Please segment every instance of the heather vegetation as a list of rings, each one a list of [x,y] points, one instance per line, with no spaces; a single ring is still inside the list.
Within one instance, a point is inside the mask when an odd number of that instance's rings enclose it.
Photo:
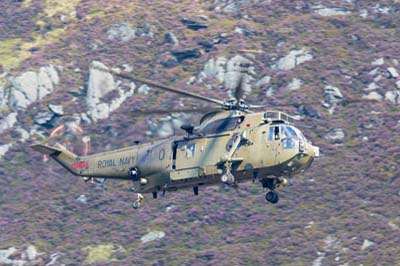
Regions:
[[[216,1],[80,1],[26,0],[0,2],[0,265],[314,265],[400,265],[400,169],[398,163],[400,159],[400,46],[398,30],[400,23],[400,1],[246,1],[242,0]],[[148,195],[143,209],[131,210],[130,203],[134,198],[128,181],[107,181],[105,186],[87,184],[29,148],[35,142],[65,143],[81,154],[90,136],[91,153],[132,145],[135,140],[150,141],[174,134],[182,134],[178,127],[185,121],[198,121],[200,115],[184,114],[142,116],[132,110],[168,109],[197,106],[204,107],[202,103],[94,72],[93,66],[98,64],[127,71],[139,76],[213,97],[227,98],[230,92],[229,62],[234,62],[237,55],[250,59],[253,70],[247,101],[300,116],[297,125],[311,141],[321,148],[321,155],[307,172],[290,180],[290,185],[280,192],[281,199],[278,205],[266,204],[260,183],[244,183],[238,191],[217,186],[202,188],[196,198],[191,190],[169,193],[155,201]],[[342,104],[344,99],[375,99],[377,102]],[[258,50],[257,54],[243,55],[241,49]],[[322,101],[323,105],[300,105],[309,101]],[[293,104],[289,106],[273,107],[281,104]]]

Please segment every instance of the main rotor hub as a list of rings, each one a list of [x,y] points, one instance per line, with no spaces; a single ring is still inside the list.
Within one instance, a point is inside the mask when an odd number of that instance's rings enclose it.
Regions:
[[[251,109],[251,105],[247,104],[246,103],[243,99],[240,99],[238,102],[235,98],[228,100],[224,101],[223,105],[223,109],[228,110],[249,111]]]

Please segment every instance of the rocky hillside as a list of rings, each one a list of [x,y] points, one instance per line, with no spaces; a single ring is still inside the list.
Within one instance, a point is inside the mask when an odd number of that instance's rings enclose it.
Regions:
[[[7,0],[0,3],[0,265],[350,265],[400,265],[400,169],[398,165],[400,158],[400,41],[400,1],[311,0],[285,1],[278,0],[148,1],[116,0],[107,1],[81,0]],[[102,151],[130,145],[136,140],[149,141],[180,133],[179,126],[186,121],[196,121],[200,115],[183,113],[144,116],[136,110],[204,107],[203,103],[156,90],[150,87],[117,78],[106,72],[97,70],[98,66],[125,71],[169,85],[214,97],[229,98],[240,77],[244,75],[247,101],[288,112],[301,118],[297,125],[321,150],[322,155],[304,175],[293,178],[290,186],[281,192],[279,205],[266,204],[260,184],[243,184],[238,191],[212,187],[202,189],[196,198],[190,190],[167,194],[164,198],[153,200],[148,197],[144,208],[135,211],[129,206],[134,196],[129,190],[130,182],[109,181],[103,186],[86,184],[51,161],[30,149],[29,145],[37,142],[62,143],[79,154]],[[345,104],[347,99],[377,99],[377,102]],[[300,105],[308,101],[322,101],[322,105]],[[258,53],[246,54],[241,50],[254,50]],[[246,66],[243,74],[237,65]]]

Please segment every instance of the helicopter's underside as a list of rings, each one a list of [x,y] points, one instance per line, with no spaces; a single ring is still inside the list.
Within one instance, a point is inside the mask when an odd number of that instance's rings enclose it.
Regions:
[[[271,167],[259,168],[249,168],[245,170],[235,171],[233,168],[232,173],[235,178],[235,183],[238,183],[250,180],[276,179],[277,178],[286,176],[287,177],[300,173],[312,165],[313,157],[300,153],[286,161]],[[174,191],[178,189],[190,187],[194,187],[206,185],[212,185],[221,183],[221,174],[213,174],[211,175],[207,175],[196,177],[177,180],[171,180],[166,188],[169,191]],[[162,190],[160,186],[156,187],[142,187],[144,188],[137,187],[136,191],[140,193],[150,193]]]

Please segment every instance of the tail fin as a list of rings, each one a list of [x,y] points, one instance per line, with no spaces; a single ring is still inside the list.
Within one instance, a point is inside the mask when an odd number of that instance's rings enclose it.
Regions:
[[[59,163],[70,172],[75,175],[82,175],[82,171],[78,171],[78,167],[74,167],[74,165],[81,163],[80,162],[79,156],[69,151],[64,147],[58,143],[55,147],[41,144],[36,144],[30,147],[36,151],[37,151],[46,155],[48,155]]]

